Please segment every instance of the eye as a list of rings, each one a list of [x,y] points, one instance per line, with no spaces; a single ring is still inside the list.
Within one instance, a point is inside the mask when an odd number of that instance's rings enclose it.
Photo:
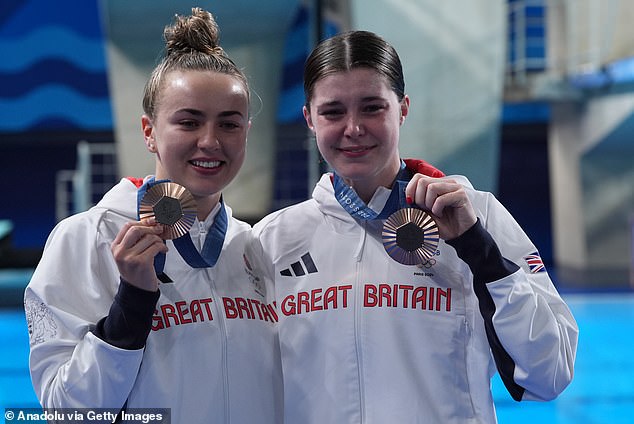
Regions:
[[[183,119],[185,120],[180,120],[178,124],[182,127],[186,129],[194,129],[198,127],[199,125],[198,121],[189,119]]]
[[[375,113],[383,110],[384,109],[385,109],[384,105],[380,104],[368,104],[370,105],[366,105],[363,109],[363,112],[368,113]]]
[[[234,121],[224,121],[219,123],[220,128],[225,129],[223,130],[230,131],[238,130],[243,127],[242,126],[241,124]]]
[[[334,108],[332,109],[327,109],[320,111],[319,110],[319,115],[323,116],[327,119],[335,119],[340,117],[344,115],[344,109]]]

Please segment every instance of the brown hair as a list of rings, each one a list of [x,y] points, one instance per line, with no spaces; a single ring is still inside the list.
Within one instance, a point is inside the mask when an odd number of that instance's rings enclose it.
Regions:
[[[315,83],[320,79],[332,73],[349,71],[355,68],[362,67],[372,69],[386,77],[392,89],[396,94],[399,101],[403,100],[405,87],[401,61],[394,47],[375,33],[357,30],[345,32],[324,40],[316,46],[306,61],[304,69],[304,90],[306,107],[310,108],[310,102],[312,98]]]
[[[174,23],[165,27],[163,35],[166,43],[166,52],[164,57],[154,69],[144,88],[143,103],[143,110],[149,117],[154,118],[160,99],[160,93],[166,77],[172,71],[192,70],[217,72],[233,76],[243,83],[248,97],[249,89],[247,78],[243,73],[228,56],[219,44],[219,28],[212,14],[200,8],[192,8],[191,16],[182,16],[176,15]]]

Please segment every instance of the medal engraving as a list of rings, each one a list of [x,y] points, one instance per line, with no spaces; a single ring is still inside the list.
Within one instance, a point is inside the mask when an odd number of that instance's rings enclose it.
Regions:
[[[153,209],[157,222],[167,225],[174,225],[183,215],[182,209],[179,200],[171,197],[163,196],[157,203],[153,208]]]
[[[396,242],[397,246],[409,252],[415,251],[417,249],[421,247],[424,241],[424,231],[414,223],[409,222],[396,229]]]
[[[186,188],[175,183],[167,182],[163,182],[155,185],[148,189],[141,201],[139,207],[139,215],[140,219],[154,217],[158,223],[163,224],[165,228],[161,237],[166,240],[178,238],[187,233],[195,221],[197,210],[196,202],[192,195]]]
[[[427,212],[414,208],[405,208],[397,211],[388,218],[384,225],[382,234],[383,244],[386,251],[391,258],[405,265],[416,265],[421,264],[435,254],[439,241],[439,236],[437,224]]]

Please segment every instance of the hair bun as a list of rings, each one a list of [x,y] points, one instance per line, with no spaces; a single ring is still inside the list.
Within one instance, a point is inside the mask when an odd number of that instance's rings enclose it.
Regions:
[[[219,28],[212,14],[200,8],[192,8],[192,15],[186,17],[175,15],[175,22],[164,29],[164,38],[166,42],[166,48],[167,56],[174,54],[186,54],[194,52],[217,55],[225,55],[224,51],[219,44]]]

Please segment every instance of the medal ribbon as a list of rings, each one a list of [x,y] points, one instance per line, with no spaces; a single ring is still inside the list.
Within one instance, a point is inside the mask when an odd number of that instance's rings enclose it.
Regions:
[[[368,220],[381,219],[385,219],[397,210],[407,206],[405,199],[405,189],[407,184],[412,177],[412,174],[406,166],[405,162],[401,161],[401,166],[394,183],[392,187],[392,191],[386,203],[381,212],[376,212],[365,204],[359,197],[352,187],[346,184],[341,177],[334,173],[333,184],[336,199],[339,203],[350,215],[356,219]]]
[[[216,263],[220,255],[224,241],[228,225],[228,220],[222,197],[220,200],[221,207],[214,219],[214,221],[207,234],[201,252],[199,252],[194,245],[189,232],[183,236],[173,240],[175,246],[185,261],[193,268],[200,268],[213,267]]]
[[[213,267],[216,263],[222,249],[228,225],[228,218],[222,198],[220,200],[221,207],[214,219],[214,221],[206,236],[201,252],[198,252],[188,231],[185,235],[173,240],[174,245],[183,259],[193,268],[202,268]],[[146,192],[154,185],[166,182],[170,182],[170,180],[160,180],[156,181],[154,177],[150,177],[138,190],[137,197],[137,210]],[[162,275],[165,263],[165,253],[159,253],[154,259],[154,265],[157,275]]]

